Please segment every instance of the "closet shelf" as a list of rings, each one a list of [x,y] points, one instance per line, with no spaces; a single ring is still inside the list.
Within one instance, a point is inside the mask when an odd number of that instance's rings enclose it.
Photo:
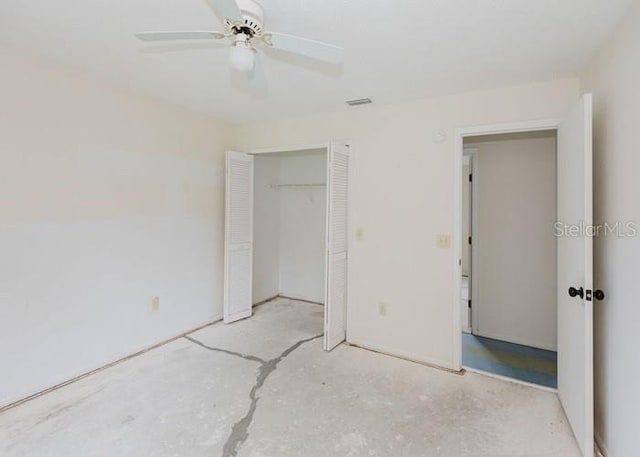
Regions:
[[[270,187],[274,189],[285,188],[319,188],[326,187],[326,183],[311,183],[307,184],[271,184]]]

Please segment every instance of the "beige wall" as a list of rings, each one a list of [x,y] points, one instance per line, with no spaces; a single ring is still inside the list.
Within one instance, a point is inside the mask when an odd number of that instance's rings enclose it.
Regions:
[[[116,88],[80,72],[10,48],[0,48],[0,304],[0,406],[21,398],[222,316],[223,152],[230,143],[230,127],[216,120]],[[160,311],[149,311],[152,296],[160,297]]]
[[[350,261],[348,338],[351,342],[386,352],[447,367],[453,367],[453,255],[451,249],[437,249],[437,234],[453,235],[453,201],[454,149],[452,138],[455,127],[548,118],[561,118],[579,97],[579,81],[572,79],[457,95],[388,106],[371,106],[327,115],[253,124],[236,129],[237,146],[241,149],[314,143],[335,139],[348,139],[352,146],[352,171],[350,191]],[[442,130],[446,136],[445,142],[438,142],[434,132]],[[386,317],[379,314],[379,303],[387,303]],[[363,240],[355,240],[356,228],[362,228]]]
[[[524,134],[469,138],[467,145],[478,150],[474,157],[474,178],[478,190],[474,204],[476,214],[476,225],[473,230],[474,250],[473,293],[473,332],[482,336],[556,351],[557,341],[556,239],[553,230],[556,216],[556,131]]]
[[[637,383],[640,376],[638,329],[640,322],[640,310],[638,294],[638,278],[640,255],[640,238],[619,238],[612,235],[598,238],[595,244],[595,286],[607,292],[607,301],[595,303],[596,381],[596,429],[601,442],[607,450],[608,457],[621,457],[637,455],[640,448],[640,436],[638,429],[640,422],[640,390]],[[598,223],[624,221],[633,221],[640,225],[640,188],[638,177],[640,166],[640,90],[638,84],[640,80],[640,3],[636,2],[611,40],[591,63],[583,78],[584,90],[594,92],[595,133],[594,164],[595,219]]]

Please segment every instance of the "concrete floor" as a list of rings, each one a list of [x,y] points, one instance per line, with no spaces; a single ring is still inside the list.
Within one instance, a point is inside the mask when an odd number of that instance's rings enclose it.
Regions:
[[[475,374],[459,376],[390,357],[343,345],[329,354],[322,351],[322,343],[323,309],[316,305],[279,300],[257,308],[253,318],[228,326],[218,324],[171,343],[10,410],[0,415],[0,457],[231,457],[320,457],[537,456],[579,457],[580,454],[555,394]]]

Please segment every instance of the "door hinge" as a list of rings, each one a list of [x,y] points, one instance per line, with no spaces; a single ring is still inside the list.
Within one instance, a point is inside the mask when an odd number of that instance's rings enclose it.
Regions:
[[[473,175],[471,174],[469,174],[469,182],[473,182]]]
[[[471,309],[472,307],[472,300],[469,300],[468,303],[468,308]]]
[[[472,243],[472,238],[470,235],[468,239],[468,244],[471,245]]]

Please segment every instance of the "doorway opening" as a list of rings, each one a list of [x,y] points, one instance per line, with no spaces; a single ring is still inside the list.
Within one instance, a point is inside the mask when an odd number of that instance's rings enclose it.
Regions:
[[[462,197],[462,240],[460,304],[462,337],[462,365],[466,368],[553,389],[557,389],[557,247],[553,229],[557,211],[557,129],[471,136],[464,137]]]
[[[283,298],[314,303],[324,306],[324,346],[327,352],[346,340],[347,308],[348,198],[349,146],[344,143],[332,141],[323,145],[293,148],[275,148],[247,153],[229,151],[226,160],[224,295],[224,322],[230,323],[251,317],[254,306],[278,298]]]

